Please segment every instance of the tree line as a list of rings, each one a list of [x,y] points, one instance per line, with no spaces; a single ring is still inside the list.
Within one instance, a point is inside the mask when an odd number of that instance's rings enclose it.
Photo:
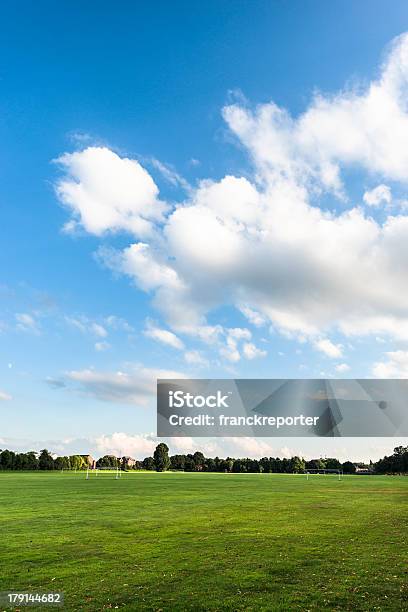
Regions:
[[[408,473],[408,447],[400,446],[394,448],[393,455],[386,456],[379,460],[375,465],[376,472],[381,474],[392,473]]]
[[[202,452],[196,452],[192,454],[177,454],[170,456],[168,446],[161,442],[156,448],[153,455],[140,461],[135,461],[134,465],[129,466],[128,458],[111,455],[105,455],[96,461],[96,467],[100,468],[125,469],[130,470],[208,472],[252,473],[303,473],[309,470],[341,470],[348,475],[356,472],[356,464],[351,461],[340,462],[337,458],[323,458],[307,461],[297,456],[291,458],[265,457],[260,459],[242,458],[206,458]],[[87,456],[77,455],[53,457],[46,448],[38,453],[32,451],[24,453],[17,453],[7,449],[0,451],[0,470],[83,470],[89,467]],[[408,473],[408,447],[399,446],[395,448],[392,455],[386,456],[375,463],[370,462],[370,468],[373,473],[383,474]]]

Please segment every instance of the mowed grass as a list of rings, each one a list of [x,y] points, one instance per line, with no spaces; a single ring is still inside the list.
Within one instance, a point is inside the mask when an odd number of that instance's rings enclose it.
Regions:
[[[408,533],[408,477],[348,476],[340,482],[333,476],[310,476],[257,474],[126,473],[117,481],[110,472],[86,480],[83,473],[53,473],[0,473],[0,591],[65,592],[65,609],[94,611],[115,608],[130,610],[246,610],[290,611],[295,610],[407,610]]]

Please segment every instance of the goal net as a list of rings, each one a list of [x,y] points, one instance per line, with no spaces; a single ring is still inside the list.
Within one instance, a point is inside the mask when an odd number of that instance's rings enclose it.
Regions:
[[[340,469],[306,469],[305,471],[307,479],[308,480],[309,480],[309,476],[314,475],[332,475],[337,476],[337,480],[341,480],[343,475],[343,471]]]
[[[107,467],[96,467],[92,469],[87,468],[86,473],[86,478],[87,480],[92,477],[97,477],[103,475],[103,476],[110,475],[117,479],[122,478],[122,471],[123,471],[121,467],[114,467],[111,466]]]

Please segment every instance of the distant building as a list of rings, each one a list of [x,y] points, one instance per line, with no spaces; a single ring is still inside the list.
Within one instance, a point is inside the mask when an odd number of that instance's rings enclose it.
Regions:
[[[80,455],[84,460],[87,464],[90,469],[95,469],[96,465],[96,461],[91,455],[87,454],[83,455]]]
[[[373,470],[371,465],[369,465],[362,463],[356,463],[355,465],[354,463],[356,470],[355,474],[369,474],[373,473]]]
[[[128,468],[132,468],[135,466],[136,462],[137,461],[133,458],[129,456],[123,456],[122,459],[121,464],[122,462],[122,467]]]

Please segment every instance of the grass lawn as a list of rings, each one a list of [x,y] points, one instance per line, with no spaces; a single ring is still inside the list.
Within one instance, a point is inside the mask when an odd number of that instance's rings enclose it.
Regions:
[[[109,472],[86,480],[83,473],[5,473],[0,473],[0,591],[16,590],[33,592],[64,591],[65,609],[94,611],[115,608],[130,610],[232,610],[258,611],[327,610],[408,610],[408,477],[348,476],[339,482],[335,476],[310,476],[254,474],[127,473],[119,481]]]

